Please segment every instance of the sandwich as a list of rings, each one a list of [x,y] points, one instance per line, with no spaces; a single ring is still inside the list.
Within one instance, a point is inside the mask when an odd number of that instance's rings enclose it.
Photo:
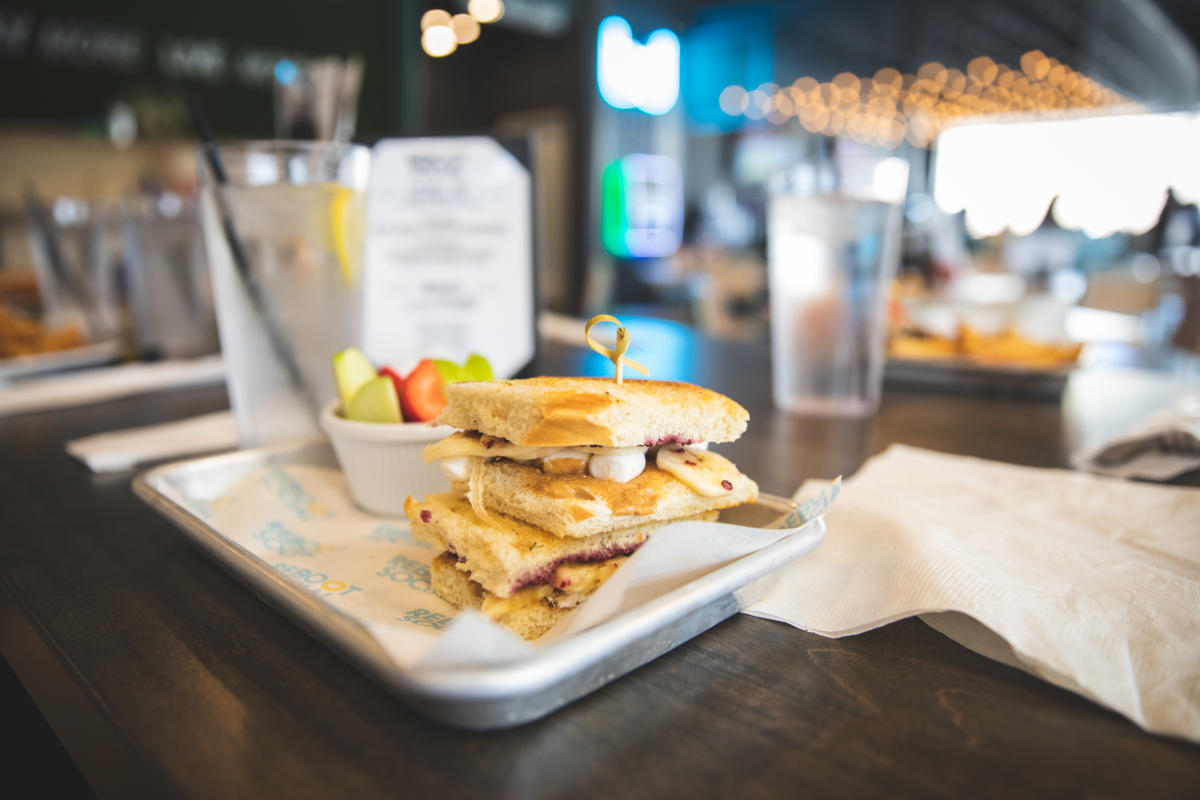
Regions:
[[[689,384],[642,380],[621,382],[592,378],[536,378],[524,380],[455,383],[446,387],[447,406],[435,422],[455,427],[457,432],[425,448],[425,460],[438,463],[451,480],[450,492],[405,501],[415,538],[432,544],[438,553],[430,567],[434,592],[457,608],[474,608],[530,640],[539,637],[598,587],[657,530],[674,521],[715,519],[720,510],[757,499],[757,485],[707,445],[737,439],[747,427],[747,410],[721,394]]]

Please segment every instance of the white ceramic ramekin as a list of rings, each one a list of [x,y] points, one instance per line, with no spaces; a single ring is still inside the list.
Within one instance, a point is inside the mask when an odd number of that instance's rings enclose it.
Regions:
[[[323,410],[320,419],[321,427],[330,437],[355,502],[371,513],[387,516],[402,516],[405,499],[410,495],[422,500],[427,494],[447,491],[449,481],[436,464],[426,464],[421,455],[423,447],[452,433],[454,429],[444,426],[433,426],[427,423],[368,423],[347,420],[340,415],[336,400]]]

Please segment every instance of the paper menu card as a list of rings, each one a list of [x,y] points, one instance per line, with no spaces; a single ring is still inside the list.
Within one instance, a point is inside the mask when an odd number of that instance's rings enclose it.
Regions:
[[[528,170],[510,153],[489,137],[443,137],[383,140],[374,147],[367,201],[363,285],[363,348],[373,362],[409,370],[421,357],[446,358],[460,362],[475,351],[487,357],[498,377],[510,377],[531,360],[535,351],[534,312],[535,308],[531,181]]]
[[[767,597],[746,611],[828,636],[852,635],[916,614],[951,611],[967,615],[1005,640],[1023,669],[1120,712],[1149,731],[1200,739],[1200,490],[1139,484],[1058,470],[1034,469],[896,446],[869,461],[848,483],[827,519],[828,536],[815,552],[786,566]],[[970,646],[975,633],[952,618],[931,621],[940,630]]]

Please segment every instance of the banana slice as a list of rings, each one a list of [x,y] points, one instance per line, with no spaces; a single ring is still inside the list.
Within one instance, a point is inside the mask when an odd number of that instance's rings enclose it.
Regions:
[[[500,438],[460,431],[425,447],[421,453],[427,464],[442,459],[461,456],[469,456],[485,458],[503,457],[518,461],[533,460],[557,453],[561,448],[524,446],[515,445]]]
[[[542,458],[540,464],[542,471],[548,474],[562,474],[583,473],[587,471],[590,455],[581,455],[568,449]]]
[[[717,453],[689,446],[675,445],[665,445],[658,450],[656,461],[658,467],[674,476],[702,496],[718,497],[741,491],[749,479],[741,473],[733,463]]]

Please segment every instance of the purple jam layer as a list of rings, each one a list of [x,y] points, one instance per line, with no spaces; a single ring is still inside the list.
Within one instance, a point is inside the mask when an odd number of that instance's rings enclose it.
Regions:
[[[523,574],[514,582],[513,587],[514,592],[531,585],[550,584],[557,567],[564,563],[587,563],[606,560],[621,555],[630,555],[641,546],[644,542],[637,542],[622,546],[615,546],[577,553],[549,562],[536,570]]]
[[[697,442],[693,438],[684,436],[679,434],[671,434],[659,438],[655,440],[648,439],[644,442],[644,446],[651,447],[667,444],[675,444],[690,445]]]
[[[570,562],[577,563],[587,563],[606,560],[615,556],[630,555],[641,546],[644,542],[637,542],[622,546],[613,546],[578,553],[549,562],[535,570],[523,574],[513,583],[512,594],[523,588],[534,585],[549,584],[553,577],[555,571],[561,564]],[[466,559],[456,554],[453,550],[448,548],[447,552],[460,563],[464,563]]]

